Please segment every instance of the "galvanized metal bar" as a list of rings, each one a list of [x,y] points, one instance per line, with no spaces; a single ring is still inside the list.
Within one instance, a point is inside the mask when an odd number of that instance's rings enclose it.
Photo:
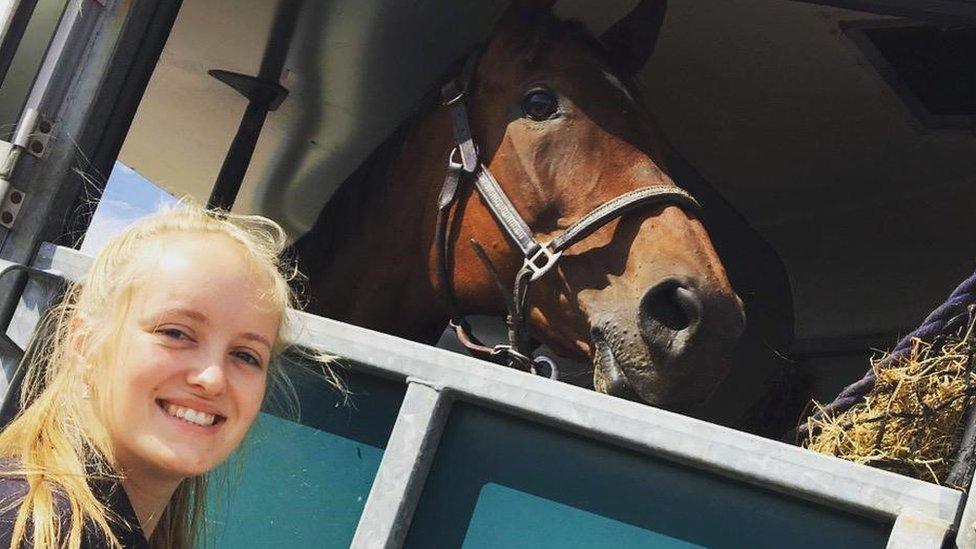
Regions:
[[[87,152],[93,167],[99,173],[107,175],[111,172],[141,101],[182,5],[182,0],[152,0],[135,3],[131,12],[125,15],[125,31],[118,36],[116,49],[126,53],[112,57],[111,68],[105,75],[106,84],[101,91],[112,100],[99,102],[93,106],[90,118],[97,122],[89,125],[80,137],[88,146]],[[107,180],[94,181],[101,188]],[[83,231],[87,228],[87,224],[73,229]]]
[[[51,284],[52,279],[57,283],[61,281],[57,273],[51,273],[13,262],[0,259],[0,280],[4,279],[6,275],[24,273],[32,274],[40,277],[44,281],[38,280],[28,281],[21,302],[28,303],[28,307],[32,312],[32,317],[27,323],[14,327],[12,321],[16,317],[16,313],[22,306],[11,312],[10,318],[0,316],[0,331],[5,331],[4,335],[9,337],[19,345],[24,348],[34,326],[42,313],[47,307],[47,300],[53,291]],[[35,283],[32,291],[31,282]],[[8,364],[4,364],[5,370]]]
[[[13,60],[21,40],[36,6],[38,0],[11,0],[0,15],[0,83],[4,80]]]
[[[957,532],[955,540],[957,547],[964,549],[976,549],[976,495],[971,488],[966,498],[965,504],[957,525]]]
[[[14,359],[19,363],[23,358],[24,354],[24,350],[6,334],[0,334],[0,355]],[[6,394],[10,385],[12,380],[16,374],[12,375],[8,373],[6,376],[0,376],[0,394]],[[0,429],[8,422],[4,420],[4,407],[0,404]]]
[[[423,379],[451,391],[452,395],[587,436],[757,485],[796,497],[895,523],[900,516],[954,524],[963,498],[959,491],[809,451],[640,404],[619,399],[479,361],[466,356],[293,310],[290,315],[301,327],[297,343],[311,348],[324,349],[359,363],[356,369],[397,380]],[[82,270],[83,254],[58,250],[44,254],[52,259],[42,267],[59,271],[74,279]]]
[[[48,242],[42,242],[39,246],[32,266],[36,269],[46,272],[53,276],[59,276],[68,281],[77,282],[84,277],[92,262],[92,257],[73,248],[61,246]]]
[[[450,409],[450,397],[441,389],[423,381],[411,379],[408,383],[407,391],[351,545],[355,549],[395,549],[402,546],[429,470]]]
[[[75,0],[69,3],[48,48],[14,134],[21,136],[31,132],[40,112],[57,108],[67,93],[67,88],[97,22],[101,12],[87,7],[87,0]],[[46,181],[49,186],[48,197],[39,197],[25,213],[33,218],[26,232],[26,238],[14,239],[7,233],[0,248],[0,257],[18,263],[28,263],[37,241],[32,238],[44,239],[40,226],[50,224],[52,217],[45,207],[46,198],[56,194],[62,185]],[[0,201],[7,194],[12,186],[13,177],[17,172],[24,178],[40,160],[21,154],[21,148],[15,146],[6,162],[4,173],[0,174]],[[5,325],[12,317],[26,283],[25,277],[14,277],[10,280],[0,281],[0,319]],[[70,143],[62,143],[61,149],[65,150]],[[15,170],[12,175],[8,170]]]
[[[54,279],[31,277],[27,282],[22,297],[9,326],[3,336],[13,344],[13,348],[4,348],[2,354],[2,364],[6,385],[3,389],[3,394],[11,396],[0,407],[0,429],[4,428],[16,416],[20,409],[19,395],[26,373],[23,363],[31,339],[39,336],[37,330],[41,319],[59,294],[60,280]]]
[[[22,362],[31,337],[36,337],[35,331],[42,316],[48,308],[62,284],[63,280],[59,273],[36,268],[0,259],[0,279],[9,273],[23,272],[32,276],[28,281],[19,305],[9,323],[0,324],[0,329],[5,330],[0,336],[0,364],[3,374],[0,378],[0,394],[6,395],[10,393],[11,398],[5,399],[0,407],[0,430],[15,417],[19,409],[19,402],[17,398],[25,373]]]
[[[941,549],[945,538],[950,530],[952,523],[941,520],[906,513],[899,516],[896,520],[890,537],[886,549]]]
[[[299,343],[329,351],[361,363],[378,374],[394,378],[415,377],[432,380],[468,399],[619,445],[762,486],[811,501],[892,521],[905,512],[953,523],[962,496],[959,491],[845,461],[640,404],[619,399],[504,368],[442,350],[303,313],[293,312],[293,317],[306,325]]]
[[[67,93],[67,87],[79,66],[78,62],[83,55],[90,37],[100,17],[104,11],[103,7],[90,0],[70,0],[66,8],[61,20],[48,48],[25,105],[25,115],[28,109],[34,109],[43,112],[52,106],[56,106]]]
[[[40,113],[59,108],[67,93],[82,56],[102,12],[100,7],[89,6],[90,0],[71,0],[67,6],[46,53],[18,124],[18,134],[34,123],[32,119]],[[51,207],[63,190],[60,182],[63,176],[49,175],[43,178],[47,188],[34,199],[24,213],[28,220],[21,219],[24,229],[16,239],[7,231],[0,247],[0,258],[17,263],[28,264],[39,240],[54,238],[53,231],[44,229],[54,220],[63,218],[67,208],[60,208],[52,215]],[[7,194],[18,175],[21,191],[29,186],[27,179],[44,169],[36,169],[42,161],[27,155],[18,154],[23,150],[15,146],[8,157],[0,178],[0,188]],[[19,276],[0,280],[0,318],[5,325],[13,316],[26,284],[26,277]],[[49,149],[45,162],[48,167],[63,163],[64,174],[74,166],[74,152],[70,140],[64,139],[53,155]],[[15,368],[19,358],[2,354],[0,358],[5,372]]]

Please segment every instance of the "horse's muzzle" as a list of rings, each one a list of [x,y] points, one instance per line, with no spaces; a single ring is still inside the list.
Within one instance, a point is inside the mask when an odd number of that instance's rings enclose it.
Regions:
[[[724,359],[739,339],[745,327],[745,316],[742,302],[735,293],[713,291],[694,278],[673,276],[666,278],[649,288],[641,299],[638,309],[638,328],[650,354],[651,362],[663,377],[688,377],[687,385],[694,388],[696,377],[715,379],[724,378]],[[697,400],[705,398],[712,388],[707,391],[693,390],[689,392],[703,394]]]
[[[599,391],[615,396],[676,410],[690,410],[708,398],[728,372],[729,364],[727,359],[745,328],[745,317],[741,300],[732,291],[713,288],[690,276],[670,276],[660,280],[645,291],[634,308],[629,309],[634,316],[620,317],[626,308],[611,309],[594,319],[591,335],[594,351],[594,387]]]

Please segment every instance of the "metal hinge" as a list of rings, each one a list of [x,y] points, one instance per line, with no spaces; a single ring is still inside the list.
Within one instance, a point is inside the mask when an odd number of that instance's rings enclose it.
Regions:
[[[46,151],[54,129],[53,123],[34,108],[27,108],[22,116],[15,133],[9,150],[0,167],[0,226],[12,229],[26,196],[23,191],[11,187],[10,179],[17,164],[22,154],[26,153],[39,159],[43,157]]]
[[[33,156],[41,158],[47,149],[47,145],[54,128],[53,123],[35,109],[27,108],[18,125],[12,144],[16,147],[21,148]]]
[[[9,190],[0,205],[0,226],[12,229],[23,203],[25,196],[23,192],[18,190],[9,188],[9,182],[3,179],[0,183],[0,188],[5,187]]]

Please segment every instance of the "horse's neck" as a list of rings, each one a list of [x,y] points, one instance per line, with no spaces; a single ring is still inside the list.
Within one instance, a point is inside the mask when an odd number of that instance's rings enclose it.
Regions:
[[[445,116],[425,116],[405,138],[399,152],[394,152],[391,162],[372,173],[371,177],[381,177],[382,181],[360,181],[355,183],[375,185],[374,191],[351,219],[354,226],[348,228],[349,237],[334,243],[321,273],[309,272],[309,292],[313,298],[309,310],[328,317],[416,340],[435,340],[446,323],[446,317],[428,273],[436,196],[444,176],[442,161],[449,149],[451,131]]]

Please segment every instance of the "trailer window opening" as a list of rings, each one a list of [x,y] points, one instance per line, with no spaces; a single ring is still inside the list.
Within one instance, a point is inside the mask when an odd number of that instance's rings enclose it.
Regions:
[[[116,161],[105,188],[93,216],[80,248],[82,252],[94,254],[115,235],[136,221],[175,203],[177,199],[171,194],[123,163]]]
[[[912,112],[925,126],[934,129],[971,129],[976,122],[976,27],[885,23],[879,24],[856,25],[847,30],[878,72]]]

